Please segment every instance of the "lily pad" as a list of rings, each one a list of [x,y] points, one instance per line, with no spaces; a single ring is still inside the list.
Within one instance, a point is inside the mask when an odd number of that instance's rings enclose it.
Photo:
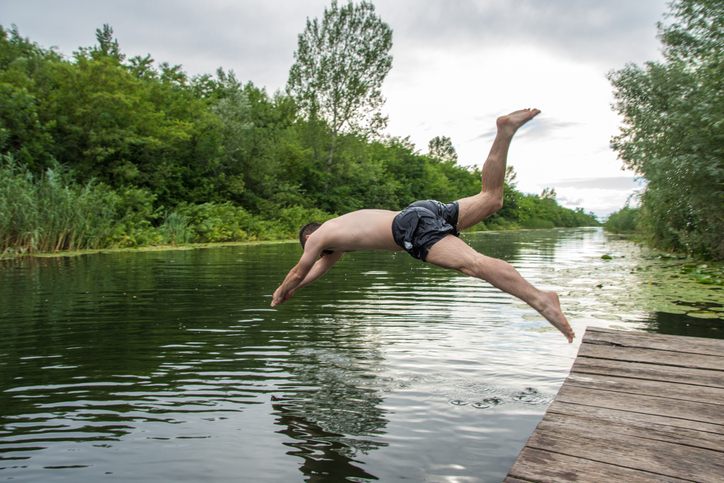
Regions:
[[[687,315],[691,317],[703,319],[709,319],[724,318],[724,314],[718,314],[713,312],[709,312],[697,311],[695,312],[689,312]]]

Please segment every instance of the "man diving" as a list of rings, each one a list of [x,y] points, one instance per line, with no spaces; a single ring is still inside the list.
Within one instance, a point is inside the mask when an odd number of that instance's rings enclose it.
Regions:
[[[372,209],[361,210],[349,213],[321,224],[311,222],[300,229],[300,241],[304,250],[302,257],[273,295],[272,306],[284,303],[299,289],[319,279],[347,252],[366,250],[406,251],[413,257],[440,267],[453,270],[486,281],[497,288],[522,300],[531,306],[572,342],[574,333],[561,309],[557,293],[539,291],[528,282],[507,262],[482,255],[458,238],[459,232],[478,223],[501,208],[503,204],[503,190],[508,150],[515,131],[541,112],[536,109],[523,109],[497,119],[497,134],[482,170],[482,186],[479,194],[446,204],[430,200],[415,202],[400,212]]]

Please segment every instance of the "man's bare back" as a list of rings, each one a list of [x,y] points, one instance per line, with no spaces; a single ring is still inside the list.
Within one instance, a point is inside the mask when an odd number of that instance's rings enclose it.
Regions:
[[[398,212],[386,210],[366,209],[349,213],[328,221],[310,236],[307,243],[318,242],[319,249],[332,251],[347,252],[365,250],[380,250],[397,251],[402,249],[395,242],[392,235],[392,223]]]
[[[448,224],[447,229],[435,238],[424,251],[423,261],[487,281],[496,287],[523,300],[539,312],[571,342],[574,334],[561,309],[557,295],[553,292],[542,292],[523,279],[514,268],[504,261],[485,256],[477,252],[457,237],[457,231],[474,225],[495,212],[502,206],[504,178],[508,147],[516,131],[540,112],[534,109],[525,109],[497,118],[498,133],[482,170],[482,185],[480,194],[457,201],[458,212],[450,223],[458,225],[453,227]],[[360,210],[340,216],[317,227],[310,234],[300,235],[304,252],[298,263],[289,273],[280,287],[275,291],[271,305],[276,306],[288,300],[296,290],[317,280],[347,252],[363,250],[382,250],[399,251],[403,249],[395,240],[393,233],[393,224],[402,212],[383,210]],[[403,248],[415,256],[407,247]],[[438,215],[429,212],[433,218]]]

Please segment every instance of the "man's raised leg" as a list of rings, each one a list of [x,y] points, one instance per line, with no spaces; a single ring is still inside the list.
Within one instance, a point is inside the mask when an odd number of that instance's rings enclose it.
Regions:
[[[440,267],[456,270],[466,275],[478,278],[488,282],[495,287],[524,301],[538,312],[555,327],[571,342],[575,335],[560,307],[558,296],[553,292],[544,292],[535,288],[520,275],[517,270],[505,261],[485,256],[477,252],[460,239],[452,235],[448,235],[431,247],[425,261]]]
[[[461,231],[474,225],[496,212],[502,207],[503,199],[503,191],[508,151],[512,138],[518,129],[541,112],[536,109],[523,109],[497,119],[497,133],[489,154],[482,168],[481,193],[477,195],[459,200],[460,210],[457,229]]]

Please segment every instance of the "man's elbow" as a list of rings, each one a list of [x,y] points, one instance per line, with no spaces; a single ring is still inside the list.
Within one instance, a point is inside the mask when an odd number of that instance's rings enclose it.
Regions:
[[[295,267],[289,274],[289,282],[296,286],[304,280],[306,276],[307,272],[299,269],[299,267]]]
[[[503,208],[504,200],[501,196],[500,198],[496,198],[493,203],[493,214]]]

